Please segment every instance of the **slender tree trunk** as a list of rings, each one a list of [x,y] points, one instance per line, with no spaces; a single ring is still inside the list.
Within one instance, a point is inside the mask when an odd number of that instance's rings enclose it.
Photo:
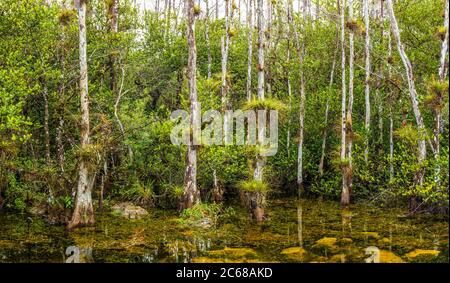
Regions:
[[[218,1],[220,0],[216,0],[215,3],[215,17],[217,21],[219,18],[219,8]]]
[[[391,29],[397,44],[398,51],[404,65],[408,81],[408,85],[410,98],[418,129],[419,136],[418,147],[418,161],[420,168],[416,173],[415,182],[420,188],[423,184],[424,173],[425,167],[424,169],[423,163],[426,157],[425,128],[424,124],[418,104],[417,93],[415,86],[412,66],[407,55],[404,50],[401,40],[400,33],[395,15],[393,9],[392,0],[387,0],[387,9],[390,17]],[[414,207],[410,207],[410,209],[415,209]]]
[[[208,79],[211,79],[211,74],[212,76],[211,69],[212,65],[211,48],[209,34],[209,12],[210,14],[209,7],[209,0],[205,0],[206,6],[206,10],[205,29],[205,37],[207,45],[208,61],[207,70],[208,74],[207,72]]]
[[[187,38],[189,50],[188,63],[189,90],[190,106],[190,126],[193,131],[193,138],[188,146],[187,157],[187,164],[184,181],[184,192],[179,204],[179,211],[183,211],[185,209],[190,208],[200,201],[200,195],[197,186],[196,174],[197,172],[197,152],[198,132],[193,130],[196,128],[195,123],[200,119],[200,111],[197,96],[196,73],[196,65],[197,55],[195,37],[195,21],[194,0],[187,0],[186,6],[187,22]]]
[[[338,50],[337,45],[338,47],[339,35],[339,27],[336,23],[336,38],[334,46],[336,46],[333,56],[333,59],[331,69],[329,86],[328,91],[328,95],[326,100],[325,113],[324,127],[322,133],[322,137],[321,156],[319,166],[319,172],[320,176],[322,176],[324,172],[324,165],[325,155],[326,145],[327,135],[328,131],[327,130],[329,111],[330,98],[332,94],[332,87],[334,80],[334,76],[336,61],[337,54]]]
[[[108,11],[109,25],[109,29],[110,33],[114,34],[118,32],[118,18],[119,0],[112,0],[108,2]],[[110,54],[109,57],[110,82],[110,89],[112,92],[116,92],[117,88],[116,83],[116,76],[115,67],[116,59],[114,54]]]
[[[299,197],[303,190],[303,149],[304,131],[305,99],[306,101],[305,90],[305,86],[304,67],[303,63],[305,52],[305,38],[300,43],[300,37],[298,33],[297,29],[294,25],[292,28],[293,29],[297,47],[297,51],[299,58],[299,66],[300,88],[300,96],[299,131],[299,140],[298,149],[297,164],[298,162],[297,171],[297,179],[298,191]],[[306,9],[307,7],[305,1],[307,0],[304,0],[302,13],[303,15],[303,19],[306,23]]]
[[[247,60],[248,58],[247,71],[247,80],[246,89],[247,97],[247,101],[250,101],[252,98],[251,82],[252,72],[252,65],[253,43],[253,27],[252,6],[252,0],[247,0],[247,17],[248,39],[248,53]]]
[[[394,104],[392,91],[393,90],[389,89],[389,142],[389,170],[390,182],[392,182],[394,178],[394,166],[393,162],[394,154],[394,145],[393,134],[394,128],[393,107],[393,102]],[[387,59],[388,65],[388,81],[390,80],[391,76],[391,65],[389,61],[392,56],[392,43],[391,38],[390,31],[388,31],[388,61]]]
[[[258,43],[258,81],[257,96],[258,100],[265,100],[265,90],[264,85],[265,81],[264,51],[265,44],[264,43],[265,36],[264,31],[264,0],[257,0],[257,13]],[[258,223],[265,219],[264,205],[266,196],[264,192],[257,191],[253,192],[245,192],[246,198],[253,217]],[[263,182],[263,172],[266,161],[266,157],[259,152],[256,155],[256,165],[254,171],[254,181]],[[264,145],[265,131],[265,124],[260,121],[266,119],[265,111],[258,111],[258,134],[257,141],[258,145],[262,146]]]
[[[288,159],[290,156],[290,130],[291,120],[292,98],[292,91],[290,77],[290,70],[291,54],[290,47],[291,49],[290,42],[290,38],[292,35],[291,29],[292,21],[292,8],[293,10],[292,0],[288,0],[287,7],[287,17],[288,21],[287,30],[287,37],[286,35],[287,43],[287,67],[286,69],[287,87],[289,103],[288,107],[289,109],[289,115],[287,128],[286,147]]]
[[[443,102],[443,98],[440,93],[437,100],[439,104],[435,109],[435,122],[434,137],[435,151],[434,155],[437,162],[435,169],[435,185],[438,190],[441,184],[440,176],[441,168],[439,163],[440,155],[440,139],[442,119],[441,112],[441,105]],[[442,43],[440,58],[439,75],[439,79],[440,83],[444,83],[446,78],[446,57],[448,52],[449,36],[449,1],[445,0],[444,21],[445,34]]]
[[[347,123],[346,127],[347,135],[346,139],[347,143],[347,152],[348,166],[346,174],[348,179],[348,184],[350,194],[352,190],[352,173],[353,169],[352,154],[353,127],[352,112],[353,114],[353,106],[354,74],[354,33],[353,29],[350,29],[349,34],[349,78],[348,99],[347,114],[346,123]],[[353,22],[353,0],[348,0],[348,4],[349,20]]]
[[[124,140],[126,139],[124,127],[119,117],[118,111],[119,111],[120,102],[123,94],[124,94],[123,90],[123,86],[125,74],[125,70],[122,66],[122,76],[121,83],[116,100],[115,104],[114,105],[114,116],[119,127],[121,133]],[[128,149],[130,162],[134,161],[133,160],[133,152],[131,146],[132,145],[128,145]]]
[[[170,32],[170,26],[171,10],[172,6],[171,5],[171,0],[167,0],[168,4],[167,2],[166,19],[165,18],[166,22],[165,33],[164,38],[166,43],[167,43],[169,34]]]
[[[58,164],[62,173],[64,172],[64,165],[65,161],[64,150],[63,135],[64,121],[64,117],[63,113],[64,107],[60,107],[59,112],[59,122],[56,131],[56,136],[57,156]],[[65,70],[66,50],[65,35],[66,27],[62,25],[61,40],[61,55],[60,59],[61,65],[61,78],[59,88],[59,95],[60,99],[64,99],[65,93]],[[65,6],[62,7],[65,8]]]
[[[44,88],[43,92],[44,106],[44,123],[45,143],[45,155],[46,165],[50,167],[51,161],[50,146],[50,142],[49,121],[49,112],[48,93],[48,89],[46,85],[45,86],[46,82],[45,80],[43,83],[44,84],[43,88]]]
[[[58,126],[56,130],[56,137],[58,165],[59,165],[61,172],[64,172],[64,165],[65,161],[64,150],[63,137],[64,119],[61,117],[60,117]]]
[[[266,2],[267,16],[267,23],[265,32],[266,36],[266,49],[265,47],[267,65],[265,69],[265,74],[266,82],[265,82],[268,98],[272,97],[272,83],[271,66],[272,62],[271,58],[272,54],[271,55],[272,49],[272,5],[270,0]]]
[[[381,80],[383,72],[383,64],[381,59],[378,68],[378,73],[376,83],[376,94],[378,106],[378,127],[379,131],[378,144],[378,153],[381,154],[383,150],[383,100],[382,95],[380,91],[382,82]],[[380,28],[380,45],[383,46],[384,26],[384,9],[383,0],[379,0],[380,2],[380,16],[379,20]]]
[[[233,7],[231,7],[231,0],[225,0],[225,36],[226,37],[222,36],[221,41],[222,65],[222,84],[221,88],[222,98],[222,110],[224,114],[225,112],[223,124],[224,123],[223,133],[224,131],[225,143],[226,145],[230,142],[228,139],[229,135],[225,134],[229,131],[228,127],[230,126],[229,123],[230,116],[226,112],[229,108],[229,101],[228,94],[229,86],[228,82],[229,78],[228,73],[228,58],[229,50],[231,42],[230,36],[231,28],[230,29],[232,19],[233,11]]]
[[[78,12],[79,34],[80,82],[81,117],[81,127],[80,131],[81,143],[81,149],[86,150],[90,143],[89,101],[88,92],[87,54],[86,23],[86,0],[78,0],[76,1]],[[92,193],[93,179],[92,174],[89,170],[88,164],[89,160],[81,158],[79,162],[79,177],[76,198],[75,207],[72,218],[68,224],[68,229],[72,229],[81,226],[94,224],[94,215],[92,201]]]
[[[347,127],[346,118],[346,73],[345,69],[346,65],[345,46],[345,0],[344,0],[339,4],[340,8],[341,36],[341,60],[342,82],[342,86],[341,120],[341,148],[340,153],[342,176],[341,205],[348,205],[350,202],[350,194],[348,182],[347,173],[348,168],[346,158],[346,131],[347,133],[346,125]]]
[[[364,19],[365,25],[365,140],[364,159],[367,165],[368,162],[369,152],[370,123],[371,116],[370,93],[370,71],[371,73],[370,66],[370,31],[369,8],[369,0],[363,0]]]
[[[264,62],[264,47],[265,45],[264,40],[265,36],[264,33],[264,9],[263,11],[264,4],[264,0],[257,0],[258,4],[257,10],[258,18],[258,100],[265,100],[264,78],[265,79],[264,73],[265,69]],[[262,181],[263,177],[263,171],[265,164],[265,157],[258,153],[256,160],[256,166],[254,172],[254,179],[258,181]],[[265,136],[265,129],[262,127],[258,127],[258,143],[262,144],[262,142]]]

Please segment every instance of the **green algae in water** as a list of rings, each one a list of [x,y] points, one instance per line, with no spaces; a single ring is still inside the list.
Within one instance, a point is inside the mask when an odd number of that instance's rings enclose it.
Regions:
[[[0,262],[64,262],[71,259],[66,253],[68,247],[78,248],[82,262],[276,262],[364,262],[368,257],[366,250],[370,245],[379,249],[381,262],[449,262],[448,253],[448,218],[440,216],[420,216],[412,218],[397,217],[405,213],[400,209],[381,209],[363,204],[352,205],[349,209],[342,210],[336,202],[304,200],[299,204],[294,198],[270,201],[268,207],[269,219],[263,223],[256,223],[249,220],[246,210],[239,206],[233,206],[234,214],[220,219],[215,227],[194,227],[183,224],[175,211],[154,210],[141,219],[128,220],[106,213],[96,214],[96,226],[67,232],[63,226],[50,225],[41,219],[23,214],[17,215],[4,212],[0,214]]]

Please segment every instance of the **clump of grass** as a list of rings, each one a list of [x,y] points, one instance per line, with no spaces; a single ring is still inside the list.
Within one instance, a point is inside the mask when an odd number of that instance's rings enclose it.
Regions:
[[[75,12],[73,10],[69,9],[62,9],[58,15],[58,20],[61,25],[65,26],[69,25],[72,20],[75,16]]]
[[[269,187],[267,183],[261,181],[255,180],[246,180],[248,181],[243,181],[239,182],[237,186],[241,191],[246,192],[259,192],[266,193],[269,191]]]
[[[148,181],[145,185],[140,182],[135,182],[130,189],[125,197],[129,200],[140,205],[147,207],[153,207],[154,205],[154,196],[153,183]]]
[[[236,35],[237,33],[236,29],[232,28],[230,28],[228,32],[229,36],[232,37]]]
[[[443,99],[448,91],[448,81],[441,82],[437,80],[436,81],[433,76],[431,81],[428,85],[428,93],[429,93],[425,98],[423,103],[433,109],[439,109],[443,107]]]
[[[357,33],[361,33],[361,34],[365,32],[365,28],[363,27],[361,23],[354,19],[350,19],[352,20],[348,20],[345,24],[346,27],[352,31]]]
[[[272,98],[262,99],[264,100],[255,99],[247,102],[242,106],[243,110],[274,110],[283,111],[287,109],[287,106],[281,101],[277,99]]]
[[[194,4],[194,13],[195,15],[199,15],[201,11],[201,10],[200,6],[196,4],[195,6]]]

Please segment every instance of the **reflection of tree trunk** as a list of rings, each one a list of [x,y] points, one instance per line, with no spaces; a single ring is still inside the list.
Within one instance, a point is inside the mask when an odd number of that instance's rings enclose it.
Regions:
[[[297,231],[299,244],[300,248],[303,248],[303,213],[302,206],[299,201],[298,205],[297,206]]]
[[[190,109],[190,126],[193,131],[195,127],[194,123],[199,120],[200,115],[200,111],[197,99],[196,72],[196,61],[197,57],[196,48],[194,27],[195,23],[194,0],[187,0],[187,5],[186,9],[187,17],[187,37],[189,50],[188,63],[189,87]],[[199,192],[197,188],[196,174],[197,168],[197,150],[195,142],[197,132],[193,132],[194,137],[188,146],[187,157],[187,164],[184,181],[184,191],[179,204],[179,211],[192,207],[199,202]]]
[[[79,0],[77,3],[78,12],[79,32],[80,83],[81,113],[81,128],[80,132],[81,142],[81,149],[84,150],[90,145],[89,112],[88,83],[87,62],[86,20],[86,0]],[[68,226],[69,229],[75,228],[79,226],[90,225],[94,224],[94,216],[91,193],[94,180],[87,164],[88,160],[81,158],[79,162],[79,176],[75,206],[73,214]]]
[[[417,94],[415,86],[412,66],[410,62],[408,57],[405,52],[401,40],[400,33],[393,9],[392,0],[387,0],[387,7],[390,19],[391,26],[392,32],[397,43],[397,48],[404,65],[408,81],[409,93],[413,110],[415,116],[418,129],[418,134],[419,138],[418,145],[418,161],[420,168],[416,171],[415,184],[418,186],[422,187],[423,183],[424,173],[425,167],[424,169],[423,163],[426,157],[426,146],[424,134],[425,134],[425,126],[421,114],[418,103]],[[411,202],[412,206],[416,204],[416,200],[412,199]],[[409,207],[414,210],[414,207]]]
[[[244,205],[248,210],[251,217],[253,219],[258,222],[260,222],[264,221],[266,217],[265,212],[265,206],[266,198],[265,193],[257,191],[250,191],[252,192],[245,191],[241,191],[240,195],[241,199],[244,204]]]

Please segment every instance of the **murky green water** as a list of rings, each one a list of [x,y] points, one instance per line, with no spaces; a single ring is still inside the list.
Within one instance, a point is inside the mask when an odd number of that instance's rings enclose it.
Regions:
[[[84,228],[68,233],[62,226],[48,225],[40,218],[4,213],[0,213],[0,262],[60,262],[73,261],[104,262],[363,262],[367,261],[384,262],[448,262],[448,218],[441,216],[430,216],[424,215],[412,218],[401,217],[406,212],[398,209],[382,209],[361,204],[342,210],[336,202],[312,200],[304,200],[300,206],[294,199],[284,199],[271,202],[268,208],[270,219],[261,225],[249,221],[246,213],[240,206],[234,206],[235,214],[220,219],[215,228],[195,228],[180,221],[176,213],[156,210],[144,219],[138,220],[128,220],[106,213],[96,215],[96,227]]]

